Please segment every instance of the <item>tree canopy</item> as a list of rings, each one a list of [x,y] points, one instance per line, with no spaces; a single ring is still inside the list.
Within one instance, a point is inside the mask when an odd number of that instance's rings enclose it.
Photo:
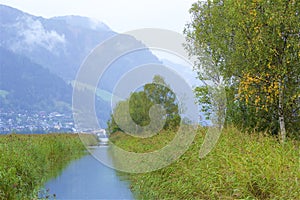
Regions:
[[[280,134],[282,141],[285,141],[286,134],[299,136],[300,126],[300,33],[300,2],[295,0],[209,0],[205,2],[200,1],[194,4],[190,10],[192,17],[192,22],[187,25],[184,32],[187,40],[186,48],[190,54],[199,57],[196,68],[201,75],[206,72],[217,71],[217,75],[225,81],[227,94],[227,112],[226,121],[247,129],[255,129],[259,131],[267,131],[274,134]],[[208,74],[205,79],[213,79],[216,73]],[[212,64],[205,63],[203,57],[209,58]],[[204,91],[198,89],[195,91]]]
[[[157,75],[153,77],[153,82],[145,85],[141,90],[142,91],[133,92],[128,99],[119,102],[114,109],[113,113],[111,117],[110,121],[108,121],[108,128],[110,132],[123,131],[127,131],[131,133],[138,134],[144,131],[157,131],[161,129],[175,129],[179,126],[181,119],[179,111],[179,106],[177,101],[176,96],[164,81],[163,77]]]

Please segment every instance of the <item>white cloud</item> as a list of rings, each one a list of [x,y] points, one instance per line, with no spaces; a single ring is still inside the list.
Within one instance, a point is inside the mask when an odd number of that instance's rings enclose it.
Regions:
[[[13,45],[15,50],[18,48],[27,49],[31,50],[30,49],[34,46],[39,46],[46,49],[50,51],[53,51],[56,47],[60,47],[66,43],[65,37],[63,34],[61,35],[56,32],[57,31],[51,30],[49,31],[45,29],[41,22],[39,20],[35,20],[30,17],[24,17],[18,20],[19,22],[14,25],[17,29],[20,40]]]

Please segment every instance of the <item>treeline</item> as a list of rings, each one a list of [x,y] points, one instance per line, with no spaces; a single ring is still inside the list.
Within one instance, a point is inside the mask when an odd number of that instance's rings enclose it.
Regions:
[[[211,86],[199,87],[195,89],[200,103],[204,103],[203,110],[210,112],[213,105],[226,110],[225,124],[233,124],[238,127],[249,130],[265,131],[271,134],[279,135],[283,142],[287,136],[299,138],[300,126],[300,36],[300,2],[295,0],[276,0],[272,1],[248,0],[209,0],[196,2],[190,10],[192,22],[186,25],[184,32],[187,40],[185,46],[191,56],[196,56],[198,65],[195,67],[201,80],[210,80],[216,88],[223,88],[226,94],[226,106],[222,105],[220,98],[213,102],[209,99]]]

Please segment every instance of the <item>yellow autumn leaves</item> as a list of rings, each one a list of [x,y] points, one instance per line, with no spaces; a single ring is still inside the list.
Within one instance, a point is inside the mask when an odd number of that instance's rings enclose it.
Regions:
[[[246,102],[246,104],[250,105],[255,106],[256,110],[262,109],[266,111],[268,111],[268,105],[270,105],[277,101],[279,93],[279,85],[277,80],[281,77],[272,77],[270,74],[266,73],[262,75],[252,75],[249,73],[244,73],[240,81],[239,86],[238,93],[238,97]],[[268,68],[273,66],[269,65],[268,64]]]

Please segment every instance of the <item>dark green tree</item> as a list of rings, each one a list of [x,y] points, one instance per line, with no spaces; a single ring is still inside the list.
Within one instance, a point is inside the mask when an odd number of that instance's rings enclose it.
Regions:
[[[110,132],[123,131],[122,128],[123,127],[128,130],[134,130],[135,134],[141,132],[141,127],[149,126],[149,130],[155,130],[154,126],[162,126],[163,129],[175,129],[179,126],[181,119],[179,111],[179,107],[178,102],[174,93],[165,82],[163,78],[159,76],[155,76],[152,83],[145,85],[142,89],[142,91],[135,92],[131,94],[130,98],[119,102],[114,109],[113,113],[110,120],[108,122],[108,128]],[[159,123],[165,122],[163,124],[152,124],[150,116],[154,119]],[[153,109],[152,114],[150,110],[156,106],[163,108],[161,109]],[[123,124],[121,128],[117,121]],[[116,116],[117,120],[114,118]]]

